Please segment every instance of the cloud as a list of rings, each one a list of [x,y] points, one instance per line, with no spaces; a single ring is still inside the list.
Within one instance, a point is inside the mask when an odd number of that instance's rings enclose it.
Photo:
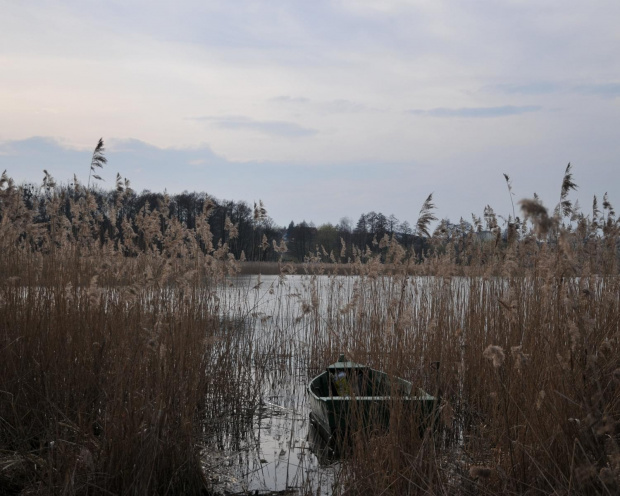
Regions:
[[[326,101],[314,101],[304,97],[279,96],[268,100],[271,102],[282,104],[291,104],[295,105],[300,104],[304,105],[311,104],[318,110],[329,113],[356,113],[371,110],[367,106],[359,102],[352,101],[347,99],[337,99]]]
[[[286,95],[280,95],[282,96],[275,97],[270,99],[269,101],[277,103],[283,103],[302,104],[309,103],[310,99],[303,97],[293,97]]]
[[[49,170],[52,175],[60,180],[68,180],[73,177],[73,174],[82,171],[87,174],[89,170],[92,154],[92,150],[79,150],[63,146],[57,140],[47,137],[32,137],[27,139],[0,142],[0,170],[7,170],[17,181],[37,181],[43,177],[43,169]],[[94,141],[93,148],[96,144]]]
[[[207,146],[203,145],[199,147],[189,148],[163,148],[152,145],[136,139],[111,139],[106,142],[106,146],[109,154],[119,160],[128,162],[138,160],[154,165],[161,166],[164,170],[173,165],[181,165],[204,166],[221,165],[225,160],[216,154]]]
[[[575,93],[583,95],[597,96],[604,98],[615,98],[620,97],[620,82],[575,84],[567,82],[547,82],[541,81],[521,84],[501,84],[489,86],[482,89],[488,89],[506,94],[517,95],[546,95],[556,93]]]
[[[192,120],[210,122],[216,126],[223,129],[241,130],[245,129],[259,132],[270,135],[284,137],[302,137],[315,135],[319,132],[314,129],[304,127],[292,122],[282,121],[260,121],[242,116],[223,116],[219,117],[211,116],[203,116],[190,118]]]
[[[355,113],[365,111],[369,109],[363,104],[344,99],[338,99],[333,101],[325,103],[325,107],[329,112],[338,113]]]
[[[171,176],[174,170],[176,174],[181,170],[204,170],[228,163],[206,146],[184,149],[160,148],[135,139],[125,140],[111,139],[105,141],[105,154],[108,159],[108,163],[99,174],[105,179],[103,187],[113,181],[117,171],[131,179],[139,179],[145,183],[146,187],[159,187],[167,182],[160,178]],[[68,181],[75,173],[82,182],[87,182],[95,141],[92,149],[81,150],[68,147],[53,138],[45,137],[33,137],[29,139],[0,142],[0,170],[7,169],[10,175],[18,181],[36,181],[43,176],[43,169],[47,169],[59,182]],[[158,178],[159,184],[149,182]]]
[[[559,83],[551,82],[529,82],[531,83],[517,84],[500,84],[487,87],[487,88],[508,94],[529,95],[536,95],[556,93],[565,89],[565,86]]]
[[[574,87],[575,91],[581,94],[588,95],[599,96],[605,98],[615,98],[620,97],[620,83],[605,83],[601,84],[593,84],[579,85]]]
[[[462,118],[491,118],[518,115],[525,113],[541,111],[542,107],[538,106],[500,106],[496,107],[477,107],[455,108],[436,108],[427,110],[419,109],[412,109],[407,112],[414,115],[421,115],[434,117],[449,118],[453,117]]]

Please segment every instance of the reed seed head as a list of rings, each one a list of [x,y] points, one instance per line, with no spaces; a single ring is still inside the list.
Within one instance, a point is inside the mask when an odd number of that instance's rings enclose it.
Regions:
[[[483,355],[484,357],[492,361],[495,368],[498,368],[502,366],[505,360],[505,355],[503,350],[500,346],[494,345],[490,345],[484,350]]]
[[[530,219],[534,225],[536,233],[540,236],[545,236],[554,225],[553,219],[548,214],[547,210],[538,199],[524,199],[519,202],[524,213],[525,219]]]

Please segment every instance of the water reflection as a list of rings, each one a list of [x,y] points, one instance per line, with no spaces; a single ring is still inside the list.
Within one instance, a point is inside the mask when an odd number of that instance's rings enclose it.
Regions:
[[[320,466],[327,467],[334,466],[338,461],[340,456],[334,443],[324,437],[317,423],[313,418],[313,414],[309,413],[309,424],[307,437],[310,449],[314,455],[315,455]]]
[[[262,276],[241,276],[229,279],[229,284],[218,291],[218,303],[221,313],[245,325],[238,331],[236,349],[243,349],[242,355],[248,357],[247,362],[240,365],[241,369],[250,371],[244,376],[257,383],[261,403],[244,414],[239,412],[222,420],[223,424],[207,446],[204,459],[206,473],[211,474],[214,491],[240,494],[257,491],[261,494],[290,491],[301,494],[330,494],[339,470],[335,452],[323,441],[311,424],[306,387],[312,377],[321,372],[315,367],[324,366],[336,357],[320,357],[318,351],[327,341],[336,352],[344,351],[342,343],[353,342],[357,349],[372,349],[372,343],[366,343],[367,336],[355,332],[354,317],[348,310],[348,304],[358,298],[373,298],[384,292],[387,296],[379,300],[380,305],[390,301],[394,292],[402,296],[403,287],[394,285],[390,277],[373,280],[370,285],[374,292],[366,296],[367,287],[358,285],[359,276]],[[433,292],[425,290],[429,284],[444,285],[454,292],[467,291],[462,280],[443,281],[438,279],[412,278],[407,281],[407,297],[415,308],[424,300],[425,309],[431,305]],[[381,368],[383,357],[375,352],[376,365]],[[410,371],[409,376],[421,376],[418,369]],[[461,325],[459,315],[453,325]],[[352,335],[342,335],[347,328]],[[417,330],[412,328],[410,340]]]
[[[265,395],[254,412],[248,413],[250,420],[244,427],[242,422],[234,428],[222,428],[216,437],[218,441],[206,449],[204,457],[205,469],[210,475],[214,491],[229,494],[301,494],[330,495],[338,464],[329,454],[311,425],[303,380],[301,374],[288,375],[270,376],[270,391]]]

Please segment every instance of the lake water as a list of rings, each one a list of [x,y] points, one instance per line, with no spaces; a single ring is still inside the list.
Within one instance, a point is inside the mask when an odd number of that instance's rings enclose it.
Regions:
[[[217,293],[222,314],[249,323],[254,359],[277,372],[263,377],[260,404],[241,435],[222,436],[217,443],[206,450],[205,459],[206,472],[213,475],[214,489],[231,493],[258,492],[258,494],[294,493],[330,494],[339,469],[339,463],[330,459],[309,421],[309,409],[306,387],[312,377],[320,373],[325,366],[337,359],[337,353],[318,364],[312,354],[316,340],[327,338],[327,334],[337,332],[328,323],[347,317],[343,309],[351,301],[372,286],[372,298],[382,294],[379,304],[393,296],[402,294],[403,287],[395,285],[394,279],[389,277],[377,278],[359,285],[357,276],[276,276],[241,276],[230,279]],[[407,278],[406,283],[406,296],[415,306],[423,302],[426,309],[432,305],[431,297],[442,284],[461,297],[467,286],[465,279]]]
[[[303,352],[307,347],[307,331],[300,319],[304,312],[303,307],[305,299],[311,298],[312,286],[329,283],[327,278],[310,282],[307,277],[289,276],[285,279],[275,276],[240,276],[229,280],[229,286],[221,288],[218,294],[221,307],[231,316],[244,316],[254,327],[255,355],[269,354],[265,359],[277,369],[277,373],[270,374],[261,381],[264,385],[259,406],[252,416],[249,427],[239,436],[223,436],[216,445],[206,449],[204,460],[207,473],[212,474],[214,489],[230,493],[272,494],[276,493],[329,495],[339,466],[337,461],[329,459],[324,445],[310,423],[306,389],[308,382],[308,366]]]

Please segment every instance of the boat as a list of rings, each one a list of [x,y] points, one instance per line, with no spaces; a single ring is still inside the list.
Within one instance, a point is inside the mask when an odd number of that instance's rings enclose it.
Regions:
[[[414,389],[413,383],[401,378],[391,377],[386,373],[346,359],[344,354],[340,354],[338,361],[330,365],[309,383],[308,390],[311,422],[327,442],[342,440],[352,433],[362,429],[366,431],[381,431],[389,428],[390,414],[395,408],[405,409],[405,414],[415,416],[421,433],[435,423],[437,408],[437,398],[418,388]]]

